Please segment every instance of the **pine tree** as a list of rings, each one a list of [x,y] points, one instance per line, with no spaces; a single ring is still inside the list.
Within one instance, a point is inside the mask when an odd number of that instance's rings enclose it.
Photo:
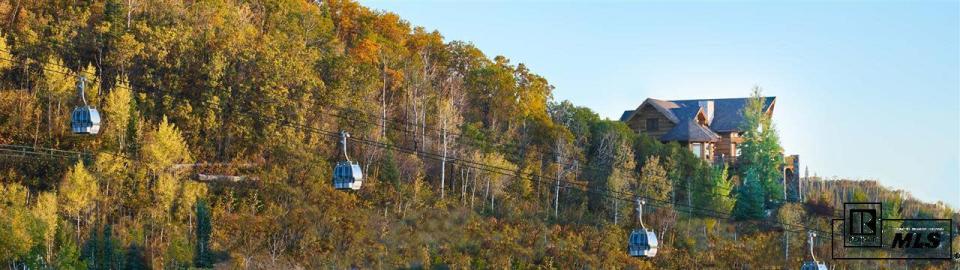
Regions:
[[[211,212],[205,200],[198,200],[196,203],[196,212],[197,222],[195,232],[196,241],[194,261],[194,266],[201,268],[210,268],[213,266],[211,250],[210,248],[212,227],[211,220]]]
[[[764,214],[764,190],[754,170],[748,170],[745,175],[744,182],[740,187],[737,194],[737,199],[733,211],[733,217],[737,220],[754,220],[763,218]]]
[[[744,118],[743,131],[743,141],[740,145],[741,153],[737,160],[740,165],[742,179],[755,178],[761,188],[760,196],[762,197],[762,202],[773,202],[783,200],[783,186],[780,181],[783,176],[780,169],[783,164],[782,148],[779,143],[779,137],[770,117],[764,110],[766,98],[762,96],[762,91],[759,87],[755,87],[746,107],[743,112]],[[754,174],[748,177],[747,173]]]

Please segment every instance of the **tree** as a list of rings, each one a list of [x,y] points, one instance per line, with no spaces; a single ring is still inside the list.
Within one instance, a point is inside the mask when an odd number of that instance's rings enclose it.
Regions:
[[[756,220],[764,217],[764,191],[756,171],[752,169],[748,169],[743,179],[743,184],[738,188],[737,199],[733,211],[733,217],[737,220]]]
[[[735,199],[731,197],[734,189],[733,182],[729,177],[729,171],[727,163],[723,165],[708,167],[704,170],[706,183],[703,186],[703,193],[699,196],[695,196],[696,203],[698,207],[712,210],[723,213],[729,213],[734,205]]]
[[[114,238],[111,224],[106,224],[102,226],[94,228],[86,242],[83,248],[82,253],[84,259],[92,269],[120,269],[125,259],[121,250],[120,250],[117,242]]]
[[[126,78],[121,77],[116,79],[117,85],[112,88],[106,99],[106,103],[102,110],[108,117],[104,126],[103,135],[107,138],[106,142],[114,148],[119,151],[125,150],[127,138],[127,131],[130,124],[131,116],[134,112],[132,109],[133,98],[129,86],[126,82]]]
[[[53,253],[54,242],[58,228],[58,222],[59,222],[57,214],[58,210],[57,199],[56,193],[52,192],[43,192],[38,195],[35,203],[31,209],[32,215],[43,225],[43,234],[42,243],[45,248],[45,257],[49,259]]]
[[[590,184],[589,188],[593,191],[589,196],[589,205],[591,210],[597,211],[598,214],[611,216],[616,220],[618,212],[613,209],[620,207],[618,200],[609,200],[610,195],[617,195],[628,188],[627,177],[631,178],[635,166],[633,152],[631,147],[633,142],[632,132],[625,124],[608,120],[593,123],[591,130],[592,136],[589,147],[589,166],[584,170],[584,174],[588,179]]]
[[[785,227],[795,227],[803,225],[802,220],[805,215],[802,205],[795,203],[790,203],[781,207],[777,213],[777,219],[779,223],[784,224]],[[783,234],[784,244],[784,254],[785,266],[793,265],[793,262],[798,260],[790,260],[790,255],[789,251],[795,246],[801,245],[803,241],[791,241],[793,234],[788,230],[784,230]],[[796,257],[803,258],[803,253],[793,255]],[[806,235],[800,234],[801,237]]]
[[[31,237],[29,229],[34,221],[26,208],[27,198],[27,192],[26,188],[18,184],[4,184],[0,183],[0,194],[4,194],[0,201],[0,263],[11,263],[22,257],[28,253],[34,244],[34,239]]]
[[[80,249],[71,234],[71,230],[69,226],[58,226],[56,233],[56,246],[58,247],[58,251],[54,265],[56,269],[83,270],[87,269],[87,265],[85,261],[81,259]]]
[[[174,124],[168,122],[167,117],[163,117],[156,130],[148,135],[142,148],[142,154],[145,166],[154,174],[159,174],[170,169],[171,166],[184,163],[189,163],[193,161],[186,143],[181,133]]]
[[[209,268],[213,267],[212,255],[210,246],[212,229],[210,209],[205,200],[198,200],[195,205],[197,221],[195,232],[195,243],[196,241],[194,260],[194,266],[201,268]]]
[[[661,164],[659,156],[654,156],[646,159],[645,163],[641,168],[640,182],[636,184],[637,189],[637,193],[657,203],[669,202],[673,187],[671,182],[667,177],[667,172]]]
[[[74,217],[76,221],[77,232],[80,230],[80,224],[83,219],[82,215],[89,211],[99,192],[98,184],[96,180],[85,168],[82,161],[78,161],[74,167],[68,171],[60,185],[58,196],[58,201],[61,211],[66,215]]]
[[[146,142],[142,148],[143,164],[151,173],[154,177],[154,183],[152,189],[154,200],[160,211],[154,214],[165,213],[172,210],[173,203],[177,197],[178,188],[180,185],[180,176],[178,171],[172,168],[174,165],[179,164],[189,163],[193,161],[186,144],[180,132],[173,124],[168,122],[166,117],[163,117],[156,130],[150,133],[145,140]]]
[[[620,214],[624,209],[631,209],[630,203],[622,204],[618,194],[622,194],[629,191],[629,183],[628,179],[636,179],[635,174],[635,168],[636,166],[632,148],[627,144],[619,146],[622,150],[618,155],[608,182],[608,187],[612,192],[610,194],[619,197],[612,198],[614,215],[614,225],[619,224]]]
[[[502,154],[496,153],[484,154],[481,159],[483,164],[488,164],[495,167],[502,168],[495,171],[485,171],[481,173],[482,179],[486,180],[484,184],[484,203],[489,202],[489,209],[492,211],[496,210],[495,203],[495,198],[504,194],[509,183],[506,181],[520,181],[516,176],[507,174],[509,172],[517,172],[517,166],[504,158]]]
[[[759,87],[755,87],[743,112],[744,119],[743,126],[743,141],[739,146],[742,154],[736,159],[740,165],[741,179],[755,179],[762,188],[757,195],[761,197],[761,203],[779,201],[783,200],[783,185],[779,182],[783,176],[780,169],[783,164],[782,148],[779,143],[779,138],[775,126],[772,122],[770,114],[766,113],[765,108],[766,98],[762,96],[762,91]]]

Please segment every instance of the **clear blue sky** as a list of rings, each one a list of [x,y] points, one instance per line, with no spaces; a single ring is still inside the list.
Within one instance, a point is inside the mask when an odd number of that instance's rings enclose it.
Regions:
[[[762,86],[765,94],[779,97],[774,115],[785,151],[801,155],[801,164],[821,176],[879,180],[883,185],[906,190],[926,201],[942,200],[957,208],[960,204],[960,7],[960,2],[815,2],[779,3],[747,2],[723,3],[612,2],[594,3],[562,2],[525,2],[361,1],[364,6],[396,13],[412,24],[439,31],[449,40],[469,40],[489,56],[504,55],[516,63],[524,63],[557,87],[553,97],[593,109],[603,117],[615,119],[625,110],[636,108],[646,97],[673,99],[738,97],[747,96],[754,85]]]

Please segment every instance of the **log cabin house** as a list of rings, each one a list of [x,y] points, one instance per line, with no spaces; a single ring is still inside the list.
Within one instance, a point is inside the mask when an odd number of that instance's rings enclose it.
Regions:
[[[740,135],[743,131],[743,111],[749,102],[749,98],[703,99],[689,100],[663,100],[648,98],[634,110],[625,111],[619,119],[639,134],[646,134],[666,143],[674,141],[687,148],[697,156],[705,160],[719,163],[728,162],[733,163],[740,154],[738,146],[743,140]],[[798,172],[799,166],[799,155],[784,155],[784,163],[779,167],[783,173],[781,180],[785,188],[784,193],[786,199],[792,201],[802,201],[802,187]],[[776,102],[776,97],[764,97],[763,111],[768,116],[772,116]]]
[[[689,100],[663,100],[648,98],[634,110],[625,111],[619,120],[624,122],[637,133],[649,135],[665,143],[675,141],[686,147],[697,156],[708,161],[720,161],[733,162],[739,154],[738,144],[742,142],[740,136],[744,120],[742,112],[748,103],[749,98],[703,99]],[[764,104],[763,109],[766,114],[772,116],[776,101],[776,97],[764,97]]]

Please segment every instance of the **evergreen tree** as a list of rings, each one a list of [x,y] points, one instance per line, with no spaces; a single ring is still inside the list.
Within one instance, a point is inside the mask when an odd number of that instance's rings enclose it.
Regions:
[[[150,266],[147,261],[144,249],[142,246],[136,244],[132,244],[126,248],[125,257],[123,267],[122,269],[129,270],[150,269]]]
[[[201,268],[211,268],[213,265],[212,256],[210,248],[212,228],[211,219],[211,212],[205,200],[198,200],[196,203],[196,214],[197,222],[195,230],[195,240],[196,242],[194,260],[194,266]]]
[[[83,249],[83,257],[90,269],[121,269],[121,265],[124,260],[122,253],[118,251],[116,240],[113,238],[112,225],[106,224],[101,227],[93,229],[91,235],[87,240]]]
[[[766,98],[762,96],[762,91],[759,87],[755,87],[743,112],[744,117],[743,130],[743,141],[739,146],[742,154],[736,159],[740,165],[741,179],[745,179],[744,185],[748,178],[756,179],[761,188],[759,195],[762,199],[762,203],[770,203],[783,200],[784,191],[781,182],[783,176],[780,169],[783,164],[783,158],[782,149],[779,144],[779,137],[770,117],[770,114],[766,113],[765,108]]]
[[[733,181],[730,179],[728,174],[729,168],[727,164],[722,164],[724,165],[714,167],[710,172],[711,174],[711,181],[710,190],[711,194],[704,195],[700,197],[709,197],[711,202],[710,206],[705,207],[719,212],[726,213],[730,212],[735,204],[735,199],[730,197],[734,190]]]
[[[737,196],[737,200],[734,206],[733,213],[732,213],[735,220],[754,220],[764,218],[764,191],[756,172],[753,170],[747,170],[743,183],[738,190]]]

